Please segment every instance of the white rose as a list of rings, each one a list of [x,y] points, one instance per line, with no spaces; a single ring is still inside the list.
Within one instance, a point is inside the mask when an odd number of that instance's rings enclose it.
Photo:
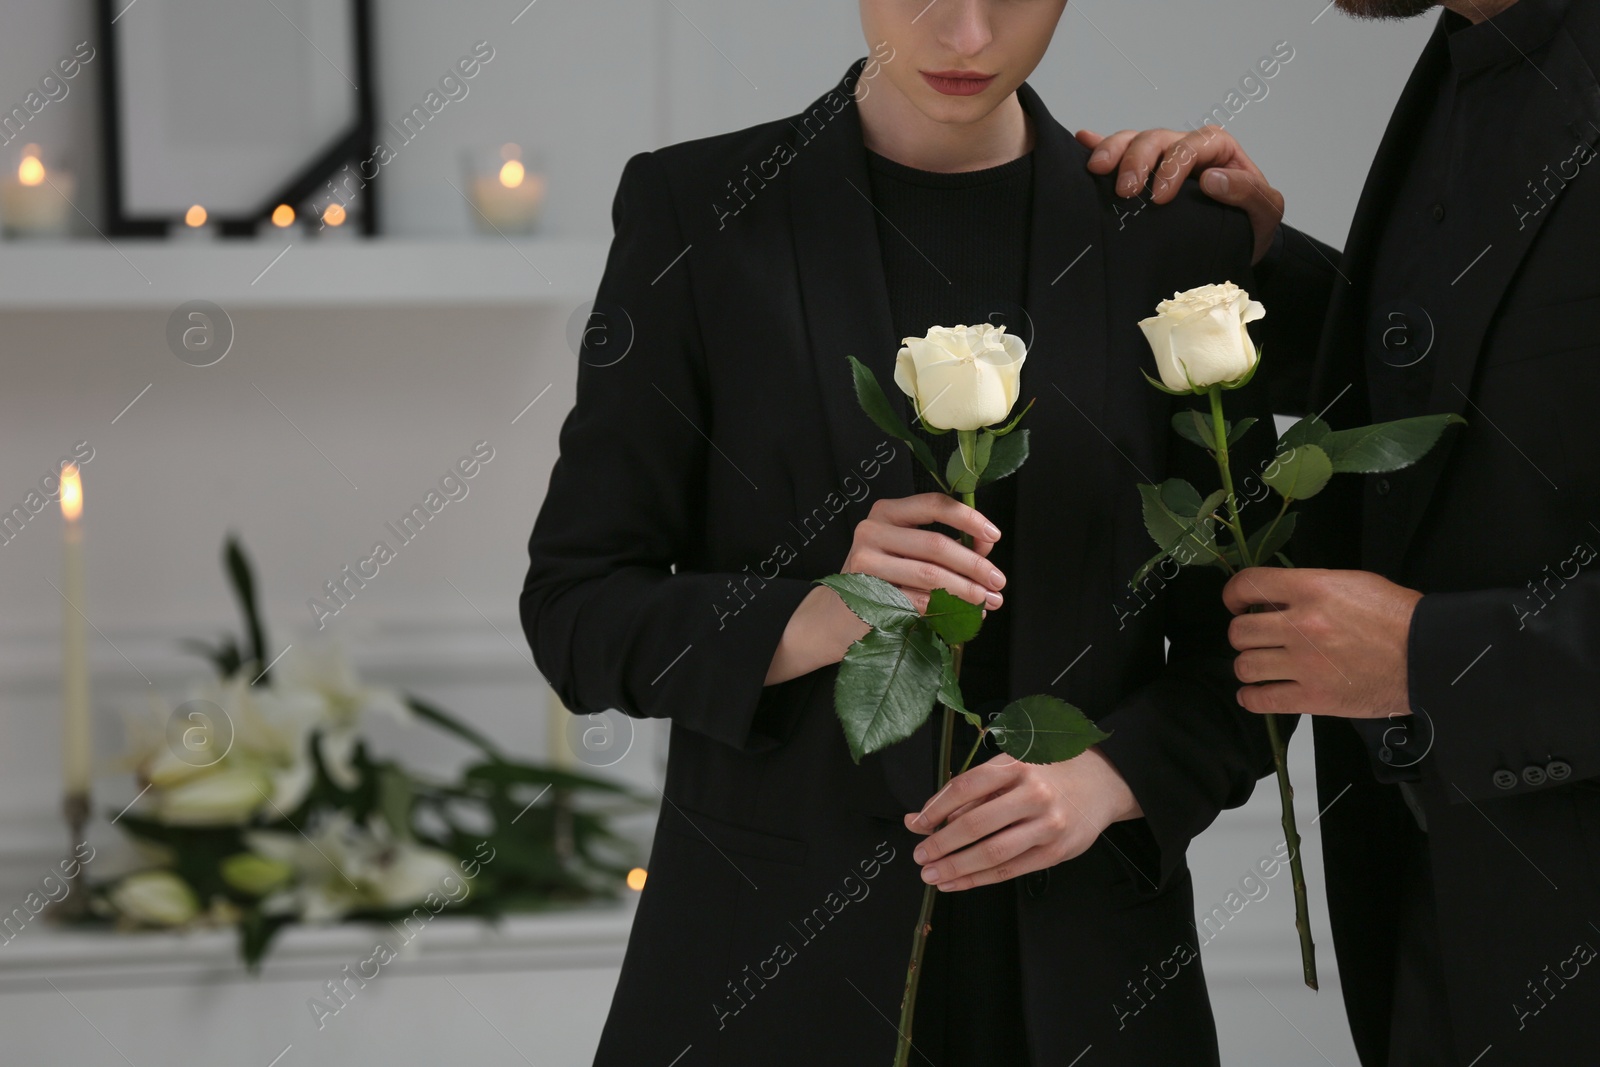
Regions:
[[[1244,324],[1264,317],[1266,308],[1230,281],[1219,285],[1207,285],[1188,290],[1158,304],[1155,315],[1138,323],[1152,348],[1162,382],[1169,389],[1182,392],[1201,391],[1215,384],[1237,381],[1253,368],[1258,353]]]
[[[906,337],[898,354],[894,374],[895,385],[912,398],[925,423],[937,429],[975,430],[1004,421],[1019,396],[1020,372],[1027,353],[1021,339],[996,325],[932,327],[924,338]]]
[[[178,926],[193,920],[199,912],[198,901],[187,883],[170,871],[146,871],[124,877],[109,894],[110,901],[120,914],[135,921],[152,925]]]

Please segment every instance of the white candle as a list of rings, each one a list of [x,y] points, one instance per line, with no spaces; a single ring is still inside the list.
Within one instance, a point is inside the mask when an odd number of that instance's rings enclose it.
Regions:
[[[63,775],[67,796],[86,796],[90,790],[91,767],[90,700],[84,616],[85,590],[81,517],[83,502],[81,477],[77,467],[69,464],[61,472],[61,508],[65,520],[63,590],[67,602],[63,609]]]
[[[48,174],[36,151],[24,153],[16,173],[0,184],[0,224],[8,236],[63,236],[67,234],[72,210],[70,202],[75,190],[73,175],[59,170]]]
[[[547,713],[547,758],[556,768],[565,769],[572,767],[575,759],[569,744],[567,730],[571,720],[571,714],[553,688],[548,690]]]
[[[479,175],[473,178],[471,185],[474,216],[480,230],[490,233],[497,231],[507,235],[525,235],[532,232],[538,219],[544,191],[544,179],[540,174],[528,172],[519,159],[505,160],[497,174]]]

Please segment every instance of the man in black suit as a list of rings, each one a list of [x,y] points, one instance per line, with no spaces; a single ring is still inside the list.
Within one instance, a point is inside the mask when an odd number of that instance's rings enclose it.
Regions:
[[[916,19],[896,0],[863,0],[872,55],[798,115],[630,159],[615,195],[615,237],[596,301],[610,331],[587,330],[573,406],[531,541],[521,620],[539,666],[571,710],[670,719],[671,751],[651,863],[597,1064],[868,1064],[888,1061],[924,876],[906,820],[935,790],[932,729],[853,764],[832,706],[837,663],[860,625],[816,579],[857,563],[920,596],[937,584],[1010,617],[1010,642],[981,633],[1007,692],[1059,694],[1096,716],[1112,737],[1077,761],[1012,770],[1007,788],[1033,808],[1030,834],[1058,822],[1055,837],[980,874],[1014,918],[1012,935],[966,949],[974,963],[1006,957],[1014,998],[965,970],[944,976],[950,1012],[975,1004],[1024,1051],[938,1061],[976,1063],[1097,1064],[1216,1064],[1218,1050],[1194,933],[1186,845],[1224,808],[1242,803],[1272,763],[1260,720],[1236,707],[1219,574],[1126,584],[1151,552],[1134,483],[1216,475],[1207,456],[1170,433],[1175,404],[1141,379],[1151,353],[1136,323],[1176,290],[1227,280],[1247,284],[1254,247],[1247,218],[1189,188],[1169,211],[1130,213],[1024,79],[1041,56],[1064,4],[936,4]],[[987,532],[978,511],[914,487],[911,457],[860,411],[845,355],[861,357],[887,387],[905,329],[896,329],[895,296],[928,296],[965,283],[971,259],[1022,278],[1021,301],[999,320],[1029,344],[1022,380],[1032,455],[1010,482],[1012,519]],[[941,235],[927,212],[883,219],[876,178],[971,195],[1031,173],[1031,201],[998,205],[1022,233],[997,242],[987,228]],[[978,552],[918,528],[938,521],[976,534]],[[949,252],[899,244],[925,227],[949,243]],[[1011,545],[1003,577],[983,556]],[[956,884],[940,903],[977,894]],[[936,911],[935,942],[953,933]],[[912,123],[931,133],[906,145]]]
[[[1336,426],[1455,411],[1468,421],[1420,464],[1396,473],[1338,480],[1313,502],[1294,555],[1323,569],[1244,571],[1227,586],[1241,705],[1260,713],[1313,714],[1332,935],[1352,1031],[1364,1065],[1593,1063],[1600,1054],[1600,525],[1600,456],[1591,404],[1600,387],[1600,175],[1592,165],[1600,138],[1600,6],[1587,0],[1448,0],[1378,149],[1343,256],[1278,222],[1282,201],[1230,136],[1217,129],[1079,138],[1102,151],[1091,170],[1121,169],[1126,191],[1154,170],[1157,202],[1196,168],[1217,198],[1246,207],[1274,249],[1259,266],[1260,294],[1271,315],[1322,324],[1321,344],[1270,352],[1262,373],[1288,373],[1317,351],[1308,405]],[[1405,19],[1437,6],[1426,0],[1335,0],[1355,16]]]

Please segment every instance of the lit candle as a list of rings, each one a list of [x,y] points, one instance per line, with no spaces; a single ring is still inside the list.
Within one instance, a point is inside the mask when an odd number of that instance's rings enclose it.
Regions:
[[[90,701],[84,616],[85,605],[82,525],[83,493],[80,473],[75,464],[62,468],[60,499],[65,524],[63,590],[67,602],[63,609],[63,770],[66,794],[70,797],[86,797],[90,790],[91,768]]]
[[[37,145],[27,145],[24,149],[16,172],[0,185],[0,224],[7,236],[62,236],[67,234],[75,185],[72,174],[59,170],[47,172]]]
[[[547,757],[554,766],[561,769],[568,769],[574,764],[574,756],[568,740],[567,729],[571,720],[571,714],[553,688],[548,690],[547,715]]]
[[[533,231],[538,220],[545,184],[542,175],[530,172],[521,160],[519,147],[509,144],[502,147],[503,161],[497,172],[473,175],[471,184],[474,215],[479,229],[487,233],[499,232],[508,235],[527,235]]]
[[[210,221],[208,211],[203,205],[195,204],[188,208],[185,213],[182,226],[174,228],[168,235],[177,239],[188,240],[213,240],[219,236],[219,229]]]

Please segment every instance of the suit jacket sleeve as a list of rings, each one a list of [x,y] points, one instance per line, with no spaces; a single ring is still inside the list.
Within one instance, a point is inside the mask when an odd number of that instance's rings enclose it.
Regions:
[[[1131,880],[1147,894],[1165,886],[1174,873],[1182,869],[1189,842],[1211,824],[1221,810],[1245,803],[1259,778],[1273,769],[1265,722],[1237,705],[1232,649],[1226,636],[1231,617],[1220,597],[1226,575],[1215,567],[1184,567],[1159,595],[1166,607],[1166,632],[1170,645],[1165,669],[1099,721],[1113,735],[1099,746],[1123,776],[1141,806],[1155,853],[1139,847],[1137,823],[1115,823],[1106,833],[1127,863],[1142,853],[1158,870],[1142,871]],[[1255,378],[1247,388],[1225,394],[1226,415],[1231,423],[1252,415],[1263,421],[1229,451],[1238,493],[1243,496],[1242,476],[1264,468],[1273,453],[1274,439],[1266,386]],[[1237,266],[1249,263],[1252,236],[1242,213],[1218,210],[1219,230],[1210,246],[1220,251],[1212,276],[1220,279],[1226,271],[1248,290],[1252,279]],[[1211,454],[1171,433],[1169,476],[1186,478],[1204,495],[1220,483]],[[1173,411],[1205,405],[1203,398],[1174,398]],[[1219,543],[1232,543],[1220,532]]]
[[[663,169],[649,152],[629,159],[613,204],[614,236],[595,305],[621,339],[586,332],[574,406],[561,427],[558,459],[529,542],[530,564],[520,602],[522,624],[537,665],[569,708],[578,713],[617,709],[633,717],[665,718],[736,748],[760,748],[777,742],[765,724],[785,721],[781,706],[797,694],[801,679],[764,687],[765,674],[788,620],[813,584],[798,578],[758,579],[745,573],[695,569],[698,547],[705,544],[705,473],[709,464],[728,461],[709,445],[710,409],[705,367],[690,285],[691,266]]]
[[[1251,293],[1268,308],[1255,332],[1263,351],[1263,363],[1257,378],[1266,389],[1271,412],[1289,415],[1307,415],[1311,377],[1328,309],[1336,285],[1346,284],[1338,269],[1341,252],[1292,227],[1281,225],[1271,250],[1254,267],[1255,285]]]
[[[1497,589],[1427,594],[1418,602],[1412,619],[1408,652],[1409,694],[1414,713],[1425,713],[1433,725],[1433,744],[1420,769],[1438,776],[1452,802],[1532,792],[1600,775],[1600,717],[1595,714],[1595,692],[1600,689],[1600,662],[1593,637],[1600,632],[1600,575],[1582,574],[1565,581],[1542,607],[1525,590]],[[1593,562],[1593,550],[1582,545],[1569,563]],[[1550,764],[1564,765],[1548,774]]]

